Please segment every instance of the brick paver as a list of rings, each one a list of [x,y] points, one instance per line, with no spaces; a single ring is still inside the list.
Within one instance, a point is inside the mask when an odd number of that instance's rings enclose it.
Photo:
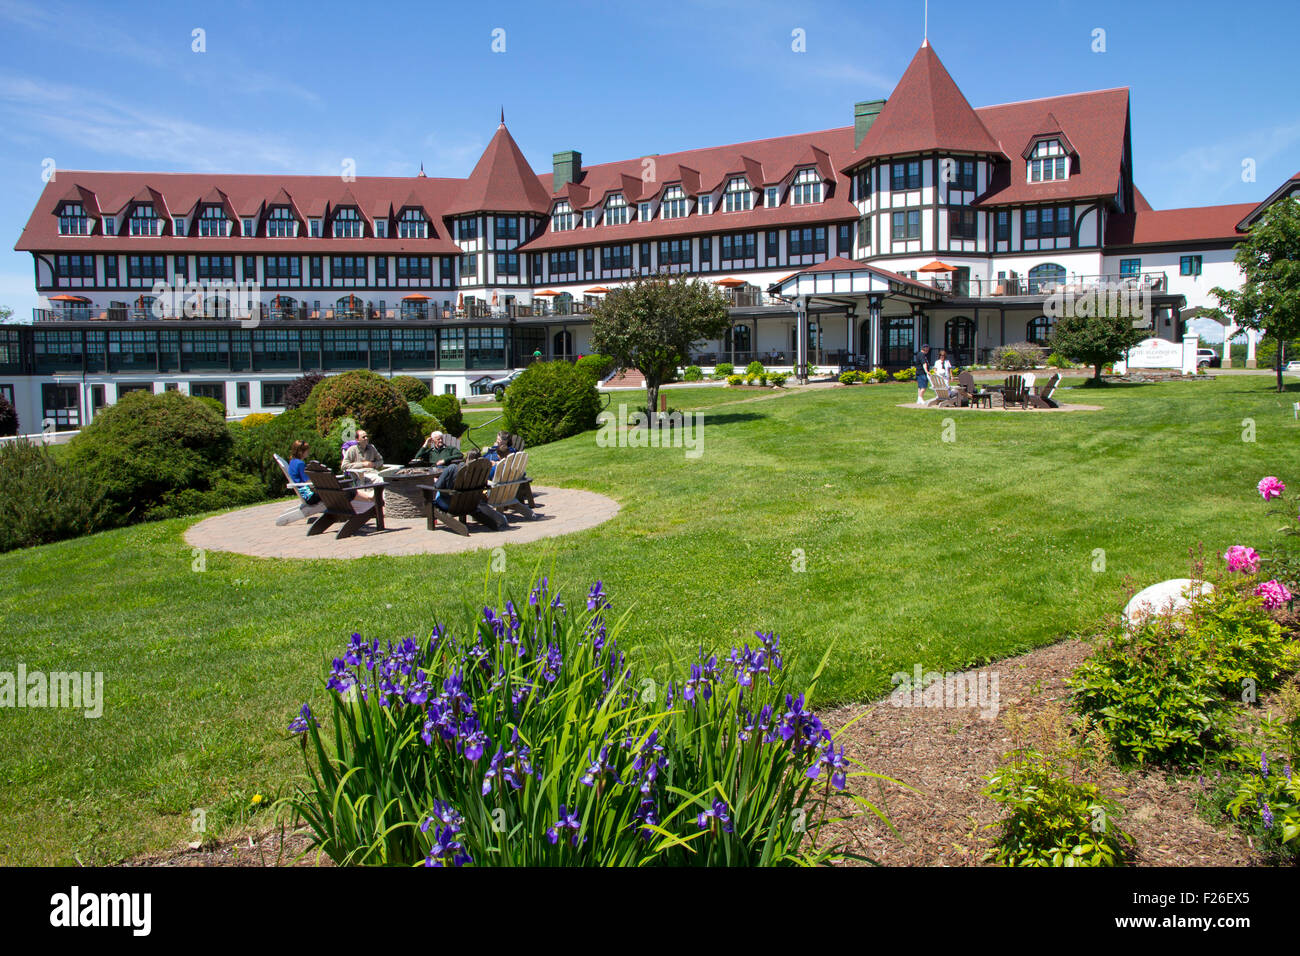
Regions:
[[[586,491],[535,486],[533,491],[539,503],[538,517],[532,521],[511,513],[509,529],[498,532],[470,521],[470,537],[463,537],[441,527],[428,532],[424,517],[414,519],[385,515],[386,530],[377,531],[372,522],[354,536],[338,540],[334,527],[317,536],[307,537],[308,524],[301,520],[277,527],[274,519],[294,504],[290,498],[209,517],[186,530],[185,541],[193,547],[269,558],[346,559],[378,555],[395,556],[457,553],[530,542],[592,528],[612,518],[620,511],[619,503],[606,496]]]

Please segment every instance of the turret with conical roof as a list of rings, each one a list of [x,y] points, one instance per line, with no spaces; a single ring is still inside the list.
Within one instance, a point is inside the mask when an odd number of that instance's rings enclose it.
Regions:
[[[536,173],[532,170],[505,125],[502,112],[502,122],[454,201],[446,211],[446,215],[460,215],[479,212],[492,213],[532,213],[545,216],[550,210],[550,199]]]

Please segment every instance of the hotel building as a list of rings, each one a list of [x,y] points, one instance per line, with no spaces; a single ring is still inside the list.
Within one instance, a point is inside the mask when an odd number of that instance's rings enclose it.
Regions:
[[[15,248],[32,254],[39,305],[30,324],[0,325],[0,392],[16,404],[23,431],[76,428],[128,390],[177,390],[222,400],[231,417],[281,408],[285,386],[304,371],[362,369],[424,377],[436,391],[468,396],[539,351],[548,359],[591,352],[588,310],[606,291],[637,276],[684,272],[718,284],[730,297],[731,329],[721,340],[704,343],[691,361],[793,367],[803,357],[824,370],[851,363],[901,368],[924,341],[947,349],[956,364],[981,363],[1001,343],[1048,340],[1052,324],[1044,302],[1054,292],[1116,281],[1147,292],[1153,309],[1153,335],[1178,339],[1187,307],[1210,305],[1209,288],[1240,283],[1232,249],[1264,204],[1153,211],[1133,181],[1128,89],[1111,89],[972,109],[928,43],[921,46],[889,99],[855,104],[852,126],[587,166],[578,150],[556,152],[551,170],[535,172],[502,122],[468,178],[286,176],[59,171],[44,190]],[[195,298],[184,313],[153,297],[156,284],[255,283],[257,303],[249,318],[237,319],[221,297]]]

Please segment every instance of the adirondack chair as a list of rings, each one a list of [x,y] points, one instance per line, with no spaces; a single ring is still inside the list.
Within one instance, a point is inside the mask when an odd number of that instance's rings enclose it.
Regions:
[[[1045,384],[1036,388],[1027,396],[1030,407],[1041,408],[1059,408],[1059,403],[1052,396],[1061,378],[1060,373],[1054,373]]]
[[[531,481],[521,467],[519,477],[520,481],[518,499],[530,508],[535,509],[539,507],[536,503],[531,486]],[[525,448],[525,440],[521,434],[509,434],[508,439],[508,444],[517,453],[523,452]]]
[[[343,523],[336,536],[339,540],[353,535],[370,520],[375,520],[377,530],[384,530],[382,499],[382,483],[370,485],[375,491],[375,498],[349,497],[348,492],[353,489],[345,488],[330,470],[318,462],[311,462],[306,467],[313,489],[325,505],[325,509],[308,531],[308,537],[320,534],[338,522]]]
[[[449,449],[454,448],[459,450],[462,446],[459,438],[443,432],[444,448]],[[422,459],[411,459],[407,466],[418,466],[426,464]],[[435,457],[434,461],[438,460]]]
[[[958,377],[959,386],[971,405],[991,408],[992,396],[989,391],[976,384],[973,374],[969,371],[962,371]]]
[[[481,458],[458,467],[451,489],[439,489],[433,485],[418,485],[424,495],[427,511],[427,528],[433,531],[439,518],[452,532],[468,537],[469,531],[465,522],[471,517],[500,531],[508,525],[506,518],[486,503],[486,495],[492,462]],[[443,499],[444,507],[439,507],[438,496]]]
[[[1023,375],[1011,375],[1005,378],[1003,389],[1003,408],[1019,405],[1024,408],[1028,408],[1028,391],[1025,385]]]
[[[1032,392],[1036,384],[1036,373],[1032,372],[1026,372],[1023,376],[1025,388],[1027,392]]]
[[[286,481],[286,488],[293,490],[299,497],[298,504],[277,517],[275,524],[281,526],[320,514],[326,510],[325,504],[319,500],[313,504],[308,504],[308,499],[312,493],[312,487],[310,482],[300,483],[293,481],[290,475],[287,461],[278,454],[274,454],[273,458],[284,474]]]
[[[535,518],[535,512],[519,498],[520,487],[526,483],[525,472],[527,461],[527,452],[518,451],[509,455],[498,463],[487,494],[487,505],[501,513],[513,510],[530,519]]]

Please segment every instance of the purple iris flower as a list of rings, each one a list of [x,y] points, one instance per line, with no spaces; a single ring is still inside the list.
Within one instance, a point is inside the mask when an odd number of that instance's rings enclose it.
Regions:
[[[327,688],[341,694],[344,693],[355,683],[355,679],[348,669],[344,659],[334,657],[331,676],[327,682]]]
[[[590,589],[587,599],[587,609],[591,611],[602,609],[609,606],[609,602],[606,594],[603,589],[602,581],[598,580]]]
[[[319,726],[318,721],[315,720],[311,712],[308,704],[304,703],[301,708],[299,715],[292,720],[288,728],[290,733],[295,734],[305,734],[311,725]]]
[[[723,832],[730,833],[734,831],[728,812],[727,804],[720,799],[715,799],[710,809],[697,814],[697,825],[702,830],[711,827],[710,820],[716,820]]]
[[[563,659],[559,646],[555,644],[551,644],[548,648],[546,660],[543,669],[543,677],[549,682],[553,683],[558,679],[563,663]]]
[[[1262,751],[1260,763],[1262,775],[1266,780],[1269,776],[1269,765],[1266,754]]]
[[[1265,828],[1272,830],[1274,823],[1274,815],[1267,803],[1265,803],[1262,809],[1261,818]]]
[[[828,743],[819,760],[807,769],[806,774],[810,779],[819,779],[823,768],[829,768],[831,772],[831,783],[838,791],[846,788],[846,775],[849,765],[844,755],[842,745],[837,752],[833,743]]]
[[[575,811],[569,811],[565,805],[561,805],[559,809],[559,819],[545,834],[549,842],[553,845],[557,843],[562,831],[567,829],[572,831],[570,842],[572,846],[578,846],[580,841],[579,832],[581,828],[581,823]],[[580,842],[586,842],[584,837]]]
[[[593,761],[590,749],[588,755],[590,764],[586,772],[579,782],[588,787],[593,786],[607,774],[611,774],[617,783],[622,784],[615,767],[608,759],[609,747],[606,745],[601,748],[599,755]]]
[[[435,838],[425,861],[425,867],[441,867],[450,866],[461,867],[468,863],[472,863],[472,859],[464,850],[463,844],[456,840],[456,831],[450,826],[435,830]]]

